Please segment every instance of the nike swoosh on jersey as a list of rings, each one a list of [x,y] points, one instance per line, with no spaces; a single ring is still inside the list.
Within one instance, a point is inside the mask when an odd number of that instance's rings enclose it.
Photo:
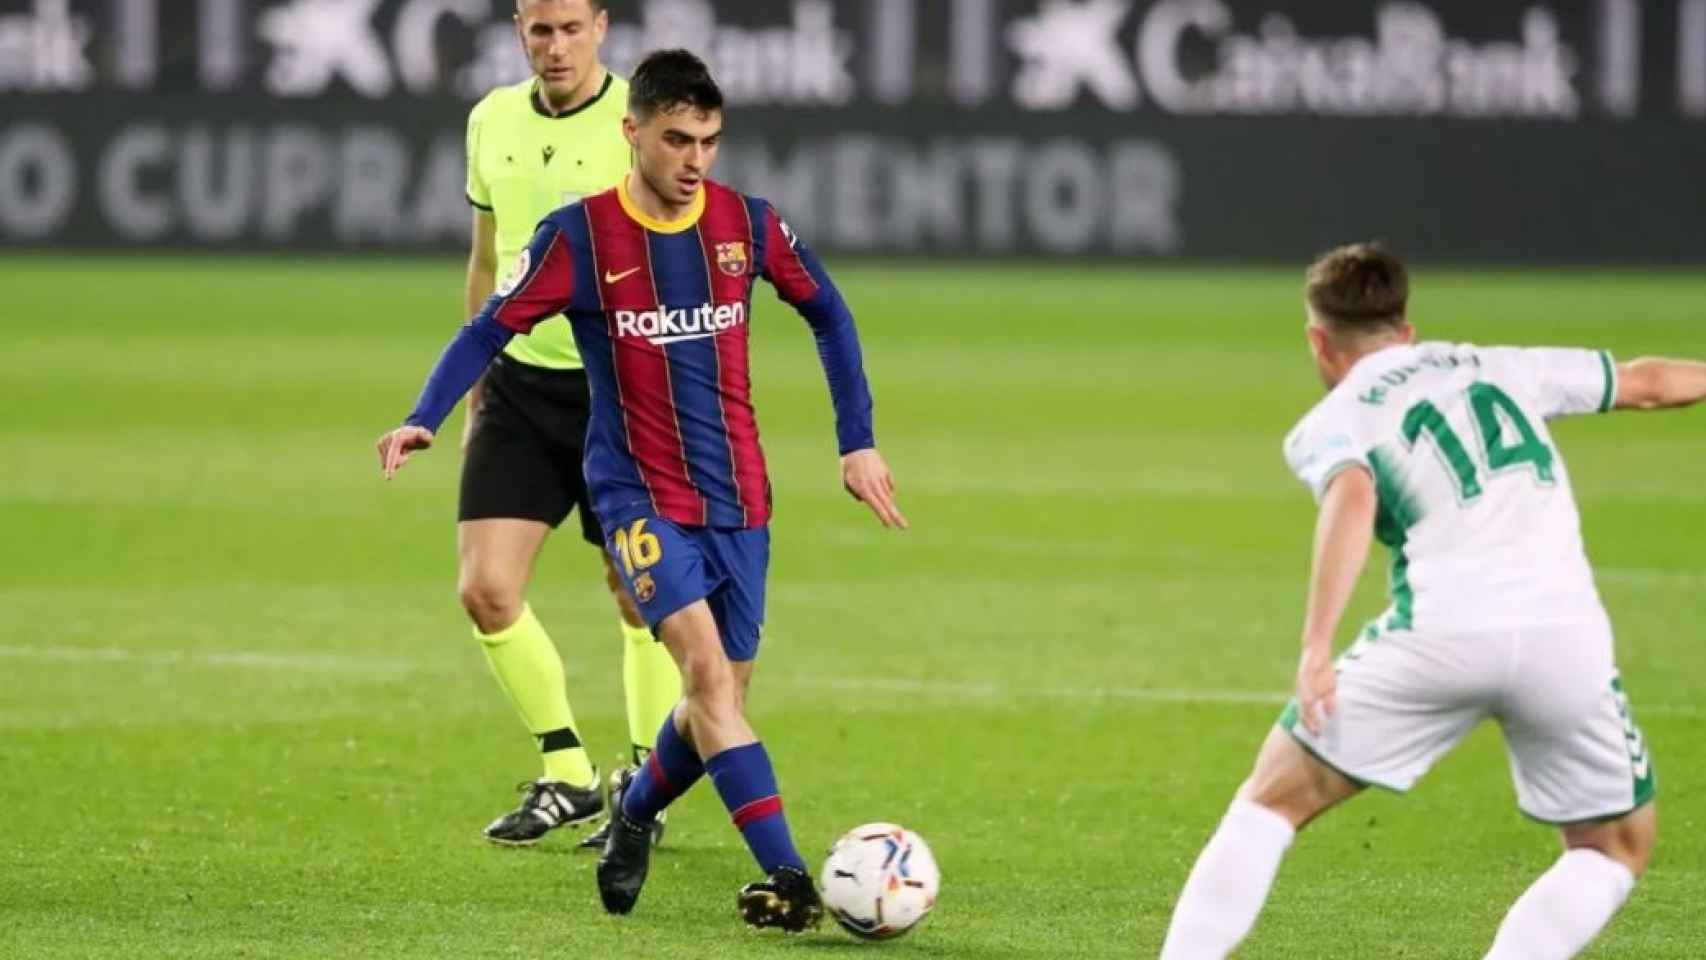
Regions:
[[[662,345],[679,342],[716,337],[719,331],[710,332],[663,336],[648,338],[650,343],[657,345]]]
[[[641,268],[635,267],[618,273],[614,273],[607,270],[604,275],[604,281],[608,284],[614,284],[638,272]]]

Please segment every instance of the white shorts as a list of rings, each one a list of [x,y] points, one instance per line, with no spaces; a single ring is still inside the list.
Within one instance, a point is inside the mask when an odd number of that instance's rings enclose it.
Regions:
[[[1552,823],[1571,823],[1620,815],[1646,804],[1655,794],[1656,782],[1646,742],[1636,725],[1615,666],[1610,623],[1603,619],[1583,623],[1473,634],[1435,636],[1404,631],[1382,632],[1373,627],[1339,658],[1335,711],[1316,737],[1301,724],[1295,701],[1284,711],[1279,724],[1310,752],[1351,779],[1404,793],[1486,717],[1498,721],[1506,742],[1520,810],[1532,818]]]

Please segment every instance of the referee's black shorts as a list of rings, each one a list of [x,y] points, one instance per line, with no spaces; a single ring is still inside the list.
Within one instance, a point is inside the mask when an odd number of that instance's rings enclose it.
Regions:
[[[585,371],[541,368],[500,355],[485,373],[483,399],[462,467],[458,519],[462,521],[499,518],[538,520],[556,528],[577,507],[582,536],[591,544],[603,546],[603,533],[588,498],[582,465],[591,396]]]

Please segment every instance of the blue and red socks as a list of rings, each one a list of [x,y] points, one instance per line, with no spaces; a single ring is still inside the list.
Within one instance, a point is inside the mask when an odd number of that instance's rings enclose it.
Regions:
[[[757,742],[723,751],[704,761],[682,737],[669,717],[662,725],[653,751],[632,778],[622,798],[622,812],[627,819],[638,824],[650,824],[658,814],[708,772],[733,821],[763,871],[768,875],[785,866],[805,871],[806,865],[793,843],[786,822],[772,764],[762,744]]]
[[[622,812],[627,819],[638,824],[650,824],[656,815],[689,789],[706,772],[706,766],[694,750],[674,727],[673,712],[666,717],[658,735],[655,748],[649,753],[630,782],[622,798]]]
[[[794,845],[787,826],[771,761],[761,743],[755,742],[723,751],[705,761],[704,768],[709,774],[732,819],[764,873],[772,874],[781,867],[792,867],[805,872],[806,865]]]

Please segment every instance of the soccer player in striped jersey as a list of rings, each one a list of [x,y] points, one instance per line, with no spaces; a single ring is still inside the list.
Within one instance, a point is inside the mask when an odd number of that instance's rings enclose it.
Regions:
[[[546,318],[567,313],[593,388],[585,470],[611,559],[642,614],[681,668],[684,697],[660,729],[648,761],[613,792],[610,835],[596,874],[605,909],[624,914],[633,908],[647,874],[649,825],[667,805],[707,773],[766,878],[741,889],[737,905],[748,924],[797,931],[817,924],[823,907],[789,833],[771,761],[743,713],[764,616],[771,495],[750,394],[748,323],[753,283],[765,278],[810,324],[831,392],[844,487],[887,527],[905,528],[890,471],[873,443],[872,406],[852,315],[820,263],[768,203],[708,180],[723,130],[722,95],[703,62],[684,50],[651,53],[634,71],[623,128],[634,149],[635,169],[615,188],[559,210],[545,219],[494,296],[447,348],[405,424],[380,438],[381,467],[389,477],[416,451],[431,444],[433,431],[495,353]]]
[[[1615,666],[1613,636],[1584,548],[1568,470],[1546,424],[1553,417],[1678,407],[1706,401],[1706,364],[1650,358],[1618,364],[1604,351],[1417,342],[1406,316],[1408,279],[1400,259],[1377,245],[1356,244],[1328,252],[1308,270],[1308,341],[1329,393],[1286,438],[1286,460],[1320,502],[1295,701],[1287,707],[1185,884],[1161,953],[1163,960],[1222,960],[1249,932],[1296,831],[1370,784],[1403,793],[1483,720],[1494,719],[1504,734],[1520,811],[1559,828],[1565,852],[1514,904],[1497,932],[1488,960],[1565,960],[1586,947],[1623,904],[1646,865],[1656,832],[1655,772]],[[1391,550],[1391,609],[1368,625],[1335,663],[1332,640],[1376,537]]]
[[[576,511],[580,536],[600,548],[604,539],[582,477],[583,443],[590,402],[587,378],[566,320],[552,319],[507,345],[470,392],[458,510],[458,592],[492,672],[540,747],[544,774],[527,785],[520,806],[489,823],[483,834],[494,843],[526,846],[556,828],[590,821],[604,808],[604,797],[572,712],[563,661],[524,596],[538,555],[551,531]],[[475,314],[495,289],[497,264],[510,262],[526,247],[540,219],[560,206],[614,186],[630,169],[630,149],[621,131],[628,86],[599,61],[609,19],[600,0],[516,0],[514,22],[533,74],[526,81],[490,91],[470,112],[467,127],[467,197],[474,210],[466,285],[467,315]],[[654,641],[606,558],[606,580],[620,610],[624,688],[634,763],[641,762],[653,734],[680,694],[680,679],[671,657]]]

